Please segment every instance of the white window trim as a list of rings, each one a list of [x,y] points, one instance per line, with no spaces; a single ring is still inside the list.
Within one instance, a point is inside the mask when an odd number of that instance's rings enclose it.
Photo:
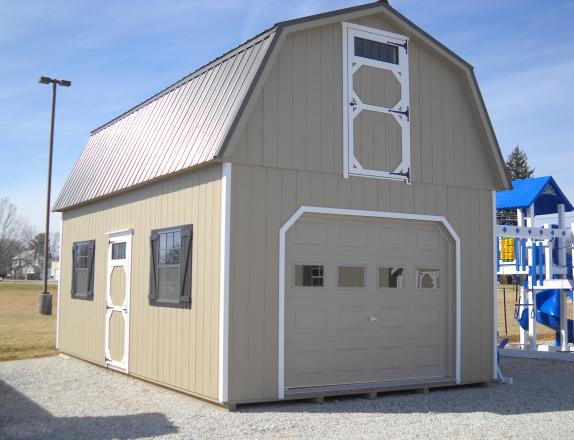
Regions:
[[[400,45],[404,44],[408,46],[409,38],[405,36],[364,26],[343,22],[342,24],[343,64],[343,177],[347,178],[352,175],[402,181],[410,184],[411,161],[410,154],[410,123],[405,116],[389,111],[410,109],[408,50],[403,49]],[[355,157],[353,145],[353,123],[349,109],[349,104],[353,98],[357,104],[357,116],[362,109],[380,112],[392,115],[401,128],[402,139],[401,156],[401,163],[392,171],[384,171],[364,168]],[[381,106],[375,106],[363,103],[356,93],[349,90],[349,84],[352,84],[352,75],[361,65],[365,65],[383,68],[391,71],[401,86],[401,97],[397,104],[391,109],[387,109]],[[355,56],[349,53],[350,47],[354,47],[352,41],[355,36],[361,36],[371,40],[385,43],[390,42],[399,45],[400,57],[401,63],[397,65]],[[356,61],[360,63],[355,67],[350,67],[350,61]]]
[[[281,227],[279,233],[279,280],[278,351],[278,399],[282,401],[285,397],[285,295],[286,272],[285,268],[286,260],[286,233],[303,214],[309,213],[352,216],[357,217],[401,219],[435,222],[443,224],[453,239],[455,244],[455,312],[456,316],[455,333],[455,384],[461,384],[461,262],[460,239],[453,227],[444,216],[425,215],[417,214],[392,212],[346,209],[319,207],[315,206],[301,206]]]

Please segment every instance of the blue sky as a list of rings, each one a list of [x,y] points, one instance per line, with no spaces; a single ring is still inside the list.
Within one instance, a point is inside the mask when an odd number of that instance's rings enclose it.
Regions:
[[[37,230],[42,230],[49,126],[50,87],[38,84],[37,77],[43,75],[72,80],[72,88],[59,90],[54,162],[53,197],[58,193],[93,129],[102,124],[248,38],[278,21],[363,3],[350,0],[228,0],[100,1],[22,0],[17,2],[4,2],[0,15],[0,155],[3,165],[0,175],[0,197],[8,196]],[[574,2],[567,0],[544,2],[529,0],[472,0],[455,2],[443,0],[391,0],[391,5],[475,66],[475,70],[504,156],[518,143],[526,152],[538,175],[551,174],[570,198],[574,200],[574,125],[571,119],[574,112]]]

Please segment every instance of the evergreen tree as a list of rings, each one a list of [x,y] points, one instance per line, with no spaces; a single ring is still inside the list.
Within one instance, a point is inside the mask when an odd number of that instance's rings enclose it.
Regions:
[[[521,148],[517,145],[508,156],[505,164],[508,172],[512,180],[518,180],[525,179],[533,177],[535,169],[529,167],[528,163],[528,159],[526,153],[520,149]]]

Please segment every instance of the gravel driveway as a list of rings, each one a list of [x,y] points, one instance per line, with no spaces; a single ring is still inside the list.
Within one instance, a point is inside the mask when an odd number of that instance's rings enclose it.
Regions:
[[[407,392],[384,395],[373,401],[361,398],[344,398],[328,400],[322,405],[304,402],[241,406],[237,412],[229,413],[186,396],[73,359],[53,357],[41,359],[0,363],[0,438],[5,439],[124,439],[158,437],[169,439],[182,438],[412,438],[471,439],[513,438],[560,439],[572,438],[574,430],[574,363],[542,360],[503,359],[501,365],[506,375],[514,378],[515,385],[498,385],[487,388],[471,387],[432,391],[427,396]]]

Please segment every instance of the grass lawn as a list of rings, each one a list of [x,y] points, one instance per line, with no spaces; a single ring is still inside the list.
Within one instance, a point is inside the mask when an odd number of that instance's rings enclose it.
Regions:
[[[515,300],[515,289],[514,285],[505,285],[507,286],[498,285],[498,327],[500,339],[501,339],[507,336],[510,342],[520,342],[519,331],[519,326],[514,317],[514,313],[515,305],[518,301]],[[555,340],[555,331],[547,327],[537,323],[537,338],[539,341],[547,339],[548,340]],[[504,302],[503,287],[506,287],[506,315],[508,332],[505,336],[504,307]],[[569,300],[567,304],[569,319],[573,319],[572,302]]]
[[[24,283],[0,281],[0,361],[42,357],[56,354],[55,343],[57,297],[57,284],[48,285],[50,291],[53,295],[53,314],[49,316],[39,315],[37,311],[37,294],[42,291],[42,283]]]

